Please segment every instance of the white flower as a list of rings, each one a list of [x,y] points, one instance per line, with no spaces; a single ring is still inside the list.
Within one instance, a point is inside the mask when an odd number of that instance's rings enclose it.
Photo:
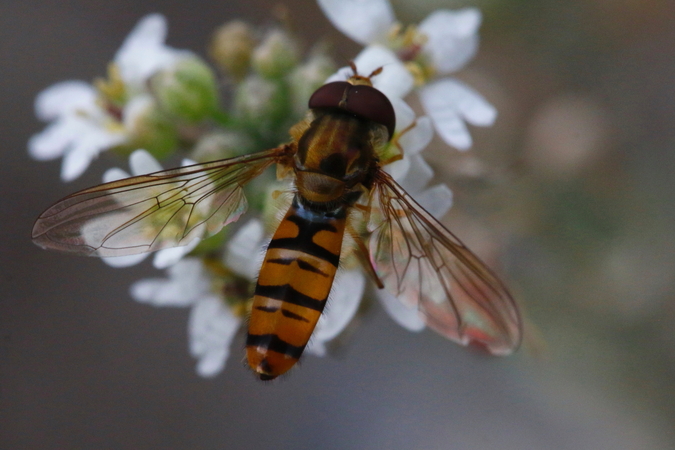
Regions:
[[[455,11],[447,10],[436,11],[423,20],[417,28],[410,27],[403,29],[397,24],[388,0],[317,0],[320,6],[333,25],[352,39],[367,46],[354,60],[361,75],[367,75],[379,67],[383,67],[383,72],[372,79],[374,87],[381,90],[389,97],[404,97],[417,85],[422,106],[431,119],[438,134],[445,142],[461,150],[466,150],[472,146],[472,139],[464,122],[477,126],[491,126],[496,118],[496,109],[473,89],[458,80],[448,77],[433,79],[458,71],[475,55],[478,45],[478,30],[481,20],[480,10],[473,8],[467,8]],[[352,74],[350,68],[343,68],[330,79],[344,79]]]
[[[92,161],[101,151],[126,142],[127,138],[125,131],[118,121],[100,108],[96,101],[97,94],[93,86],[80,81],[66,81],[54,85],[41,92],[36,99],[35,108],[37,117],[44,121],[53,121],[43,131],[32,136],[28,143],[29,155],[38,160],[50,160],[63,156],[61,178],[65,181],[71,181],[83,173]]]
[[[131,175],[119,168],[113,168],[109,169],[104,173],[103,178],[104,183],[115,181],[133,176],[143,175],[163,170],[162,166],[159,163],[150,153],[142,149],[133,152],[129,158],[129,163]],[[158,269],[166,268],[176,263],[184,256],[190,253],[200,242],[200,238],[195,238],[187,246],[176,247],[163,249],[155,252],[153,260],[153,265]],[[149,253],[142,253],[133,255],[114,257],[106,257],[100,258],[109,266],[118,268],[131,266],[139,263],[148,257]],[[182,166],[195,164],[195,160],[185,159],[182,162]]]
[[[162,15],[152,14],[142,18],[125,40],[115,57],[110,71],[111,79],[108,87],[117,97],[117,103],[110,102],[101,90],[88,83],[80,81],[66,81],[55,84],[38,94],[35,103],[36,116],[41,120],[51,122],[43,131],[32,136],[28,144],[29,155],[38,160],[48,160],[63,157],[61,177],[64,181],[70,181],[81,175],[100,152],[127,143],[133,134],[138,118],[147,112],[153,101],[147,90],[147,79],[157,71],[172,66],[181,58],[190,54],[164,45],[167,27],[166,20]]]
[[[184,50],[178,50],[165,45],[168,27],[166,19],[163,15],[155,13],[143,17],[126,38],[122,45],[115,55],[114,62],[119,69],[121,78],[124,82],[125,86],[132,96],[140,92],[147,92],[146,82],[152,75],[161,70],[173,67],[180,59],[191,56],[191,52]]]
[[[250,280],[256,280],[264,258],[263,246],[265,243],[265,236],[263,224],[260,220],[254,218],[242,226],[228,241],[227,246],[227,251],[224,260],[226,266],[236,274]]]
[[[386,36],[395,21],[395,15],[388,0],[318,0],[319,5],[327,17],[336,28],[349,37],[362,45],[366,45],[380,41],[386,41]]]
[[[191,307],[188,329],[189,346],[191,354],[198,359],[197,370],[198,374],[205,377],[215,376],[222,370],[229,355],[231,342],[242,321],[241,317],[236,316],[220,294],[212,291],[213,284],[210,273],[206,270],[202,261],[196,258],[185,258],[168,269],[169,278],[146,279],[135,282],[130,289],[131,296],[137,301],[157,306]]]
[[[188,325],[188,333],[190,352],[198,360],[197,369],[198,374],[205,377],[215,376],[222,370],[229,355],[231,342],[242,321],[241,307],[236,315],[228,303],[235,304],[243,299],[228,299],[224,297],[228,291],[239,291],[236,287],[232,289],[227,289],[227,283],[240,283],[253,282],[262,263],[264,238],[262,223],[256,219],[252,219],[239,229],[229,241],[224,261],[234,262],[232,267],[228,267],[233,273],[244,278],[236,282],[234,277],[224,280],[225,286],[218,292],[214,292],[213,286],[223,286],[223,280],[214,280],[214,276],[207,270],[200,259],[191,257],[183,258],[167,269],[168,278],[148,279],[137,281],[130,287],[131,296],[137,301],[157,306],[192,307]],[[255,263],[257,266],[254,272],[250,269]],[[256,259],[253,255],[260,255]]]

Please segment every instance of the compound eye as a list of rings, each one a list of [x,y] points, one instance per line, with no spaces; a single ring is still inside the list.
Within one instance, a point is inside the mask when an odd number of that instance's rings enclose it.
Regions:
[[[308,105],[310,109],[319,108],[339,108],[346,91],[352,86],[350,83],[343,81],[337,81],[326,84],[318,88],[310,97]]]
[[[396,121],[393,107],[387,97],[380,91],[370,86],[364,85],[353,85],[347,82],[338,81],[326,84],[316,90],[309,100],[309,108],[338,108],[355,115],[363,119],[383,125],[387,128],[390,140],[394,133]]]
[[[350,112],[369,120],[385,126],[389,134],[389,140],[393,136],[396,123],[395,113],[391,103],[385,94],[373,87],[365,85],[350,85],[345,108]]]

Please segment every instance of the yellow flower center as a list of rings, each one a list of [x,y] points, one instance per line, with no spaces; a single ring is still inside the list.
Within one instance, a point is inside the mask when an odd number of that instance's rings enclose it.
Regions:
[[[118,106],[123,105],[127,99],[126,87],[121,77],[121,74],[119,68],[116,64],[111,62],[108,66],[108,78],[99,78],[95,79],[93,84],[98,91],[103,100],[107,103],[111,103]]]
[[[395,23],[390,29],[387,35],[388,44],[391,49],[396,52],[398,57],[413,76],[416,86],[421,86],[427,83],[435,74],[435,69],[430,62],[428,57],[422,51],[428,40],[427,35],[419,31],[415,25],[410,25],[404,26],[399,23]]]

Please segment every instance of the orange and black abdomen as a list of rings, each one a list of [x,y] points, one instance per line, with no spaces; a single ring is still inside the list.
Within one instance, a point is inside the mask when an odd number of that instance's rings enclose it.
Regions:
[[[314,211],[302,206],[296,197],[270,242],[259,276],[255,291],[247,339],[247,356],[250,367],[263,379],[272,379],[286,372],[298,361],[318,321],[327,300],[339,262],[346,217],[346,208],[342,207],[330,212]]]

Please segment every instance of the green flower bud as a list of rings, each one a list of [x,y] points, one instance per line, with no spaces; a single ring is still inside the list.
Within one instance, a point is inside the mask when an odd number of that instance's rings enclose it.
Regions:
[[[252,29],[246,22],[235,20],[229,22],[217,29],[213,36],[209,49],[209,55],[221,70],[232,75],[235,80],[241,80],[248,72],[250,65],[251,56],[256,43]]]
[[[264,139],[271,138],[281,126],[286,124],[288,117],[288,93],[281,83],[265,79],[258,76],[250,76],[238,85],[235,93],[234,106],[235,114],[244,128],[251,131],[256,135]]]
[[[191,123],[195,123],[212,115],[218,109],[218,96],[215,77],[210,67],[196,56],[182,59],[170,70],[163,70],[152,77],[150,81],[152,91],[156,97],[160,108],[168,115]]]
[[[288,78],[288,83],[290,87],[290,100],[292,109],[295,115],[301,116],[307,109],[307,104],[309,99],[316,89],[323,85],[328,77],[336,71],[335,63],[323,52],[315,52],[305,63],[295,68]]]
[[[254,51],[252,57],[252,64],[255,71],[262,76],[266,78],[279,78],[285,75],[296,65],[299,60],[299,51],[298,46],[294,39],[288,34],[281,30],[272,30],[263,41]]]
[[[201,162],[205,162],[228,158],[250,153],[261,149],[255,148],[253,141],[249,137],[242,133],[234,131],[224,130],[215,132],[209,133],[201,137],[194,147],[191,153],[191,158],[196,161]]]
[[[159,110],[154,99],[148,95],[143,95],[134,98],[124,109],[124,126],[128,131],[131,137],[130,141],[127,145],[120,146],[117,150],[125,154],[131,153],[134,149],[143,148],[149,151],[152,155],[161,160],[172,154],[178,146],[178,133],[172,121]]]

